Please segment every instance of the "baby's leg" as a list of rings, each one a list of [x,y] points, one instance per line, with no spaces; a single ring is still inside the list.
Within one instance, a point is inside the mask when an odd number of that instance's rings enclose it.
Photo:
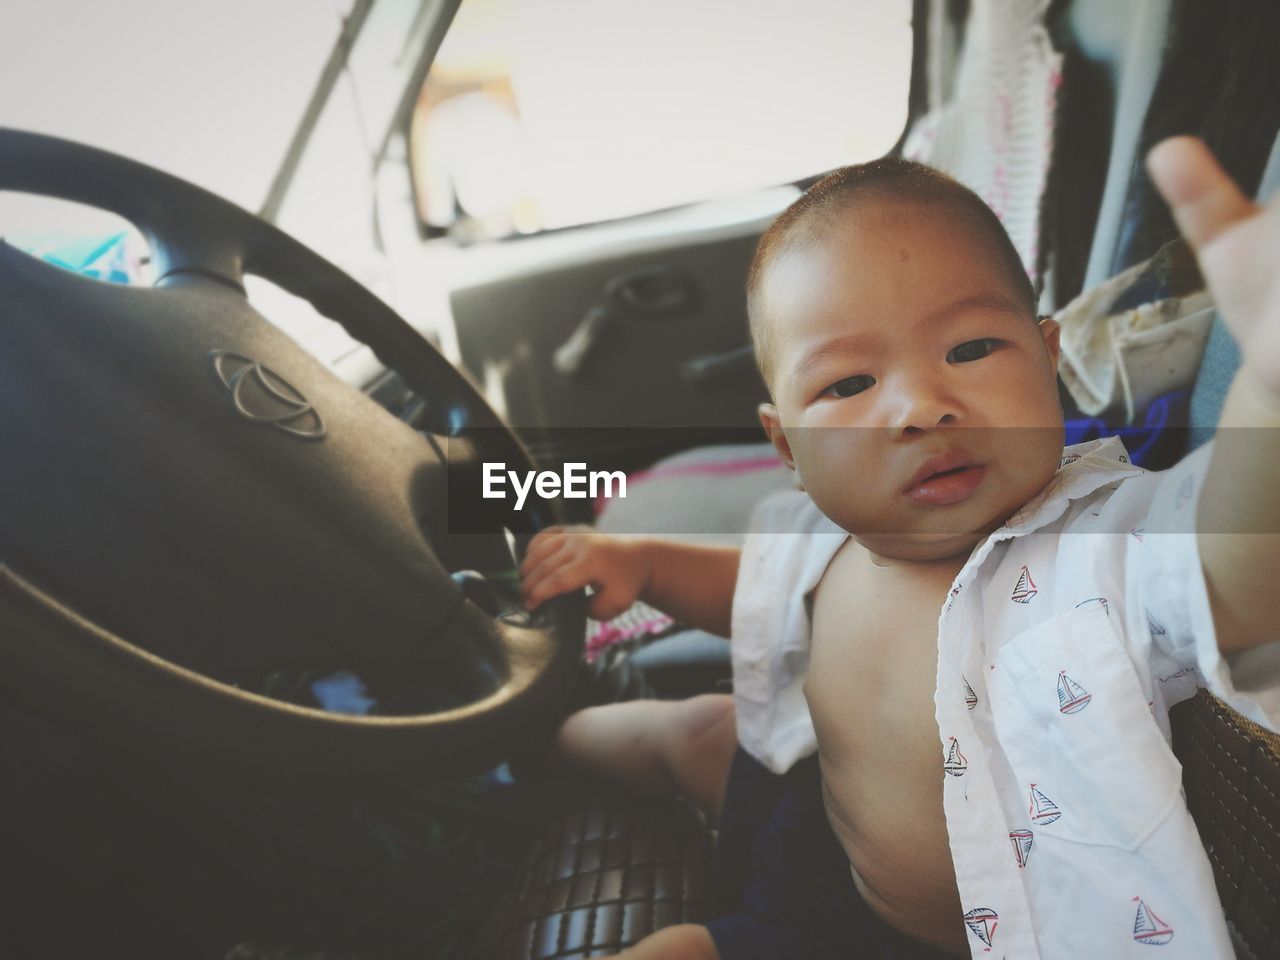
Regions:
[[[614,960],[721,960],[707,927],[695,924],[682,924],[657,931],[631,947],[616,955]]]
[[[597,774],[629,787],[656,795],[683,795],[702,810],[719,817],[737,740],[732,698],[726,694],[704,695],[681,701],[639,700],[588,708],[571,716],[561,727],[556,740],[560,758],[574,768]]]

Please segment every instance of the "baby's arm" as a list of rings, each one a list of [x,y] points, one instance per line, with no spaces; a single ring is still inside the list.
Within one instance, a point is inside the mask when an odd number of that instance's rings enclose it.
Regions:
[[[535,536],[520,569],[526,606],[532,609],[554,596],[589,586],[594,590],[588,613],[599,621],[617,617],[637,600],[642,600],[684,624],[728,637],[740,554],[738,548],[710,547],[647,538],[625,539],[601,534],[588,527],[553,527]]]
[[[1280,501],[1275,480],[1280,471],[1280,277],[1280,198],[1260,209],[1243,196],[1200,141],[1179,137],[1157,146],[1148,161],[1152,176],[1193,248],[1225,321],[1241,348],[1244,362],[1229,392],[1197,512],[1198,540],[1219,647],[1223,653],[1242,651],[1276,638],[1280,616],[1280,593],[1274,586],[1274,572],[1280,568]]]
[[[550,528],[533,540],[521,568],[526,606],[534,608],[555,595],[590,585],[594,591],[589,610],[597,620],[612,619],[640,598],[686,624],[728,636],[739,557],[739,550],[696,546],[656,540],[621,539],[596,533],[588,528]],[[726,695],[708,695],[681,701],[640,700],[589,708],[573,714],[558,730],[554,752],[561,763],[607,777],[631,789],[662,795],[682,794],[707,813],[718,816],[737,741],[732,700]],[[661,955],[637,952],[636,958]]]

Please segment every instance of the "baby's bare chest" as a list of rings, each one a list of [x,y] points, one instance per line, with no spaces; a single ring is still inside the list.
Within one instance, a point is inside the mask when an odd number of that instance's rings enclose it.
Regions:
[[[806,691],[826,756],[833,758],[838,745],[851,750],[865,743],[889,744],[915,751],[924,748],[932,758],[939,750],[934,709],[937,663],[937,626],[940,611],[960,564],[880,568],[872,565],[863,548],[852,542],[835,557],[814,597],[810,672]]]
[[[828,818],[851,864],[858,889],[875,911],[893,925],[939,945],[964,947],[960,916],[942,806],[943,754],[935,714],[938,616],[960,564],[897,569],[872,567],[866,553],[854,543],[835,557],[813,599],[811,659],[806,692],[817,735]],[[904,860],[903,849],[914,853]]]

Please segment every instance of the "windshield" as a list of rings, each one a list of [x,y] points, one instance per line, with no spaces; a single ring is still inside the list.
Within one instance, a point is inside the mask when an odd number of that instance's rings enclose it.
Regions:
[[[828,0],[697,0],[537,0],[465,0],[438,54],[417,104],[411,147],[422,217],[430,226],[447,227],[465,219],[467,235],[504,236],[603,221],[786,183],[847,163],[883,155],[895,144],[905,124],[912,49],[910,0],[836,4]]]
[[[120,0],[102,5],[78,0],[45,0],[39,3],[7,4],[0,39],[0,86],[5,92],[2,125],[55,135],[117,152],[191,181],[253,211],[261,206],[351,3],[332,0],[222,0],[215,4],[189,4],[160,0]],[[54,229],[46,206],[34,224],[12,197],[5,197],[4,232]]]

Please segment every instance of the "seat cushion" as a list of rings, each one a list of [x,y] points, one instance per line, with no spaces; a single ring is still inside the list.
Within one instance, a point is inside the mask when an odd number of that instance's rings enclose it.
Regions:
[[[574,960],[612,955],[659,929],[680,923],[705,921],[712,916],[713,837],[695,810],[682,800],[640,801],[592,785],[544,827],[515,876],[513,886],[502,895],[489,927],[471,955],[477,960]]]
[[[1175,751],[1183,765],[1183,782],[1189,808],[1197,824],[1213,870],[1222,905],[1236,937],[1254,957],[1280,957],[1280,736],[1257,726],[1202,690],[1198,696],[1171,711]]]

